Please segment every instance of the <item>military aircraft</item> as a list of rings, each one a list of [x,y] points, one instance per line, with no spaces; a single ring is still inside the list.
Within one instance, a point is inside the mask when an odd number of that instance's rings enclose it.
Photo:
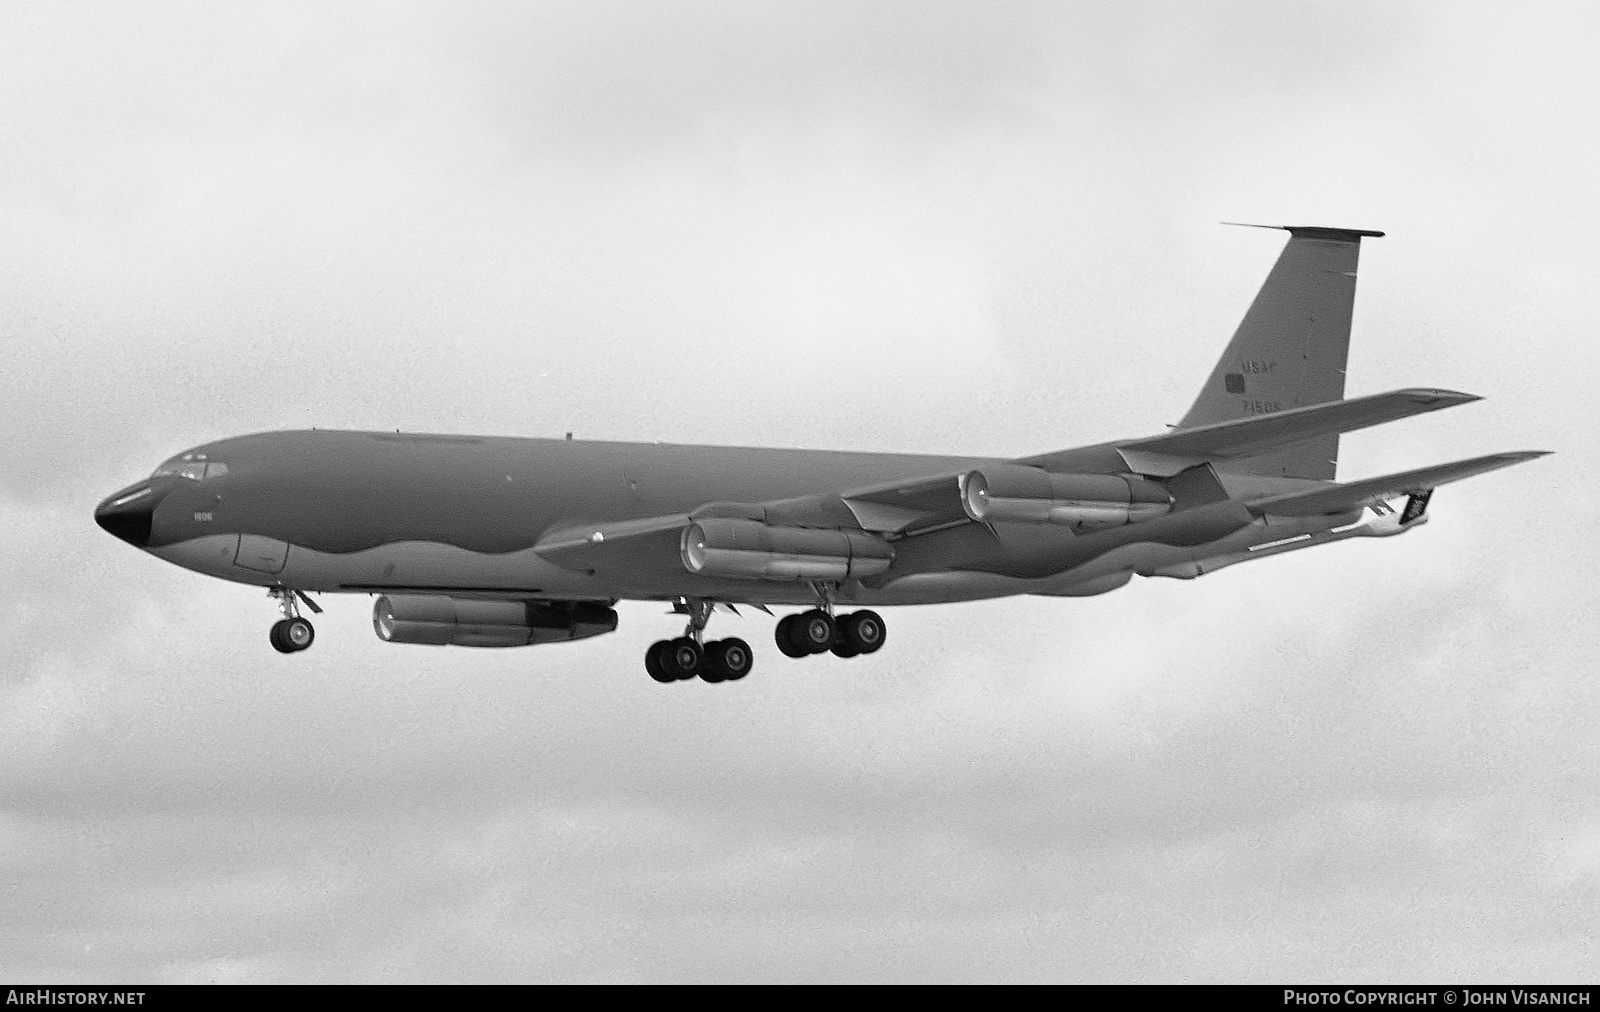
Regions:
[[[1480,399],[1450,390],[1413,388],[1344,399],[1344,381],[1360,241],[1382,232],[1310,226],[1283,227],[1290,239],[1188,413],[1165,433],[1009,459],[334,430],[278,431],[224,439],[187,450],[99,504],[94,517],[105,530],[163,560],[210,576],[266,587],[282,611],[268,638],[282,654],[308,649],[315,633],[299,606],[321,613],[308,592],[371,593],[377,636],[393,643],[503,647],[582,639],[616,630],[619,599],[669,602],[687,621],[683,636],[658,641],[646,651],[645,668],[656,681],[737,681],[751,671],[754,653],[742,638],[705,639],[714,609],[797,607],[775,624],[775,645],[790,658],[830,652],[842,659],[875,652],[886,643],[886,623],[871,607],[960,601],[1023,594],[1069,597],[1105,594],[1138,575],[1190,579],[1230,565],[1357,537],[1389,537],[1421,527],[1436,486],[1542,456],[1542,451],[1500,453],[1344,483],[1334,482],[1339,434]]]

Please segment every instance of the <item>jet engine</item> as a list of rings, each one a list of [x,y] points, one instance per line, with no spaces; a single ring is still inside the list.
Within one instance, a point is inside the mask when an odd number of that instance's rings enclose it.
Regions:
[[[1053,474],[1031,467],[1016,465],[997,465],[966,473],[961,481],[963,509],[971,519],[982,522],[1017,522],[1061,525],[1080,531],[1102,530],[1151,519],[1171,511],[1171,498],[1166,489],[1158,483],[1134,476],[1089,474]]]
[[[883,573],[894,560],[893,548],[877,537],[862,530],[777,527],[750,520],[715,518],[705,518],[686,527],[681,540],[681,558],[688,572],[711,577],[800,581],[858,579]]]
[[[480,600],[437,595],[400,595],[379,597],[374,606],[373,623],[377,636],[385,642],[482,647],[507,647],[581,639],[614,631],[619,617],[613,609],[597,602]]]

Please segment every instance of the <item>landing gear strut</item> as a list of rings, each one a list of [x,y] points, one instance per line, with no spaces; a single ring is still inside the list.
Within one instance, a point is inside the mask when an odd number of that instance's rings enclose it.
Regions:
[[[308,620],[300,616],[297,601],[302,599],[313,611],[320,612],[316,604],[297,591],[282,587],[271,587],[268,595],[277,600],[279,609],[284,617],[272,626],[269,633],[269,641],[278,652],[286,654],[303,651],[311,646],[315,637],[315,629]]]
[[[689,617],[684,636],[676,639],[658,641],[647,650],[645,660],[646,670],[654,680],[663,683],[690,679],[697,676],[709,683],[738,680],[748,674],[753,665],[753,655],[748,644],[738,637],[704,643],[703,634],[716,602],[698,599],[684,599],[677,602],[676,611]]]

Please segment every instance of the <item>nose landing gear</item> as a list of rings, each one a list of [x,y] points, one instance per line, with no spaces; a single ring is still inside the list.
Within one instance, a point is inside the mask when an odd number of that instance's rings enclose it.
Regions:
[[[269,640],[274,649],[283,654],[299,652],[309,648],[314,641],[315,631],[310,621],[300,616],[297,601],[302,601],[315,613],[320,613],[322,609],[301,592],[282,587],[271,587],[268,595],[275,599],[284,618],[273,624],[269,632]]]

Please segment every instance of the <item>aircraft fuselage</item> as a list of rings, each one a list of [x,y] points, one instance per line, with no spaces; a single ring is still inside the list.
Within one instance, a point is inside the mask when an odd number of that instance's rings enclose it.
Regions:
[[[884,621],[864,606],[937,603],[1025,594],[1080,597],[1116,589],[1136,575],[1190,579],[1237,563],[1350,538],[1391,536],[1421,526],[1433,487],[1538,457],[1540,451],[1495,454],[1342,484],[1333,481],[1340,433],[1477,400],[1456,391],[1420,387],[1345,399],[1344,375],[1359,242],[1379,232],[1291,226],[1291,240],[1184,420],[1167,433],[1014,459],[329,430],[268,432],[220,440],[182,454],[100,504],[95,517],[104,529],[166,561],[219,578],[267,587],[284,614],[269,638],[285,654],[309,648],[315,631],[297,608],[319,609],[306,592],[375,593],[374,628],[390,643],[516,646],[584,638],[615,630],[617,600],[669,600],[690,622],[682,637],[649,648],[645,666],[656,680],[737,681],[752,668],[750,645],[737,638],[706,642],[703,631],[716,605],[802,605],[810,609],[779,620],[774,642],[791,658],[827,652],[846,658],[874,652],[885,642]]]
[[[197,478],[163,474],[119,492],[101,506],[102,524],[120,508],[109,505],[145,487],[152,491],[120,509],[148,513],[148,534],[126,539],[172,563],[235,582],[319,592],[447,593],[568,600],[705,598],[739,603],[804,604],[815,598],[806,581],[723,579],[692,574],[680,562],[675,529],[636,549],[628,567],[579,569],[552,564],[534,549],[555,530],[685,513],[711,502],[750,503],[805,499],[855,487],[1004,463],[987,458],[470,436],[308,430],[257,434],[205,444],[168,464],[225,465],[225,474]],[[1036,524],[964,524],[898,542],[895,562],[882,577],[839,589],[839,600],[864,604],[931,603],[1027,593],[1084,594],[1120,587],[1129,574],[1283,536],[1283,526],[1263,523],[1229,500],[1152,523],[1087,533]],[[1352,514],[1317,520],[1316,530],[1354,519]]]
[[[127,505],[128,512],[149,512],[148,535],[126,539],[173,563],[236,582],[327,592],[457,590],[563,599],[670,598],[714,591],[728,582],[694,576],[679,566],[674,585],[641,589],[553,566],[531,551],[548,532],[570,525],[686,512],[709,501],[756,502],[794,498],[855,486],[984,464],[981,458],[474,436],[309,430],[253,434],[199,446],[171,462],[224,463],[226,474],[195,479],[165,474],[110,496],[99,511],[103,524],[115,501],[148,486],[151,493]],[[810,593],[802,586],[757,587],[742,581],[723,595],[734,600],[804,602]]]

